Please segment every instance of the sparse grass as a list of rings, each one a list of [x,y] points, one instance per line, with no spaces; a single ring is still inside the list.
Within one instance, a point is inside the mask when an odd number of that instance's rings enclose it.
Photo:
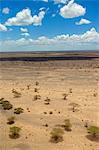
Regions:
[[[34,92],[37,92],[38,94],[38,89],[36,88],[34,88]]]
[[[24,112],[24,109],[20,107],[16,108],[14,110],[15,115],[16,114],[20,114]]]
[[[34,97],[34,101],[42,98],[41,97],[40,95],[39,95],[35,95]]]
[[[16,139],[20,137],[20,133],[19,135],[21,128],[20,127],[14,126],[12,127],[10,127],[10,132],[9,137],[13,139]]]
[[[71,128],[72,126],[69,119],[65,119],[67,120],[64,120],[64,125],[63,126],[66,131],[71,131]]]
[[[4,98],[0,98],[0,104],[2,104],[4,100]]]
[[[96,96],[99,94],[95,93],[93,95],[94,97],[98,97]]]
[[[69,91],[69,93],[72,93],[72,88],[70,88]]]
[[[63,94],[63,100],[67,100],[67,98],[68,94]]]
[[[15,123],[15,118],[16,117],[12,116],[7,119],[7,121],[8,119],[7,124],[11,125]]]
[[[27,85],[27,90],[29,90],[31,85]]]
[[[73,103],[68,104],[73,107],[70,109],[74,112],[79,110],[77,109],[79,106],[79,104],[73,102]]]
[[[50,104],[50,99],[47,97],[44,101],[46,102],[43,104],[48,105]]]
[[[63,140],[63,136],[64,132],[63,129],[59,128],[54,128],[50,134],[51,134],[50,142],[55,143],[62,142]]]
[[[87,128],[88,128],[88,124],[87,120],[84,124],[84,127]]]
[[[9,101],[5,100],[1,100],[0,103],[1,104],[3,109],[5,110],[9,110],[13,108],[13,106]]]
[[[13,89],[12,92],[14,94],[14,98],[20,98],[21,97],[21,93],[20,93]]]
[[[37,87],[39,84],[39,82],[37,80],[35,84]]]
[[[0,98],[0,101],[4,100],[4,98]]]

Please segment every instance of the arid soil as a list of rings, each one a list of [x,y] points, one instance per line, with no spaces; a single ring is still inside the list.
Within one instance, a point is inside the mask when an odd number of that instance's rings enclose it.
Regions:
[[[99,58],[93,58],[91,59],[76,59],[62,60],[28,61],[12,61],[8,60],[4,61],[0,61],[0,98],[10,101],[13,106],[12,110],[3,110],[0,105],[0,150],[99,150],[99,141],[92,141],[87,138],[88,133],[85,125],[87,121],[88,126],[92,125],[99,126],[99,64]],[[55,126],[62,125],[65,119],[69,119],[72,125],[70,133],[64,130],[63,141],[58,143],[50,143],[50,137],[51,137],[50,133]],[[9,130],[11,126],[16,126],[21,127],[20,137],[17,139],[11,139],[9,136]],[[15,124],[11,125],[7,125],[7,118],[11,116],[15,116]],[[18,115],[14,113],[14,108],[18,107],[22,107],[24,109],[23,113]],[[14,98],[13,89],[22,94],[19,98]],[[79,104],[73,113],[71,103]],[[46,104],[46,100],[47,96],[50,100],[49,104]],[[40,99],[35,99],[36,94],[40,96]],[[63,94],[67,94],[65,101]],[[36,82],[38,83],[36,86]]]

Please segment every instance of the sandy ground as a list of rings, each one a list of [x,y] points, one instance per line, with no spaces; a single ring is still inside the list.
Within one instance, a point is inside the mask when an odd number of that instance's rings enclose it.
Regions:
[[[0,150],[98,150],[99,146],[99,142],[93,142],[86,138],[87,132],[86,128],[84,126],[85,122],[87,121],[89,125],[95,125],[99,126],[99,95],[98,97],[99,91],[99,59],[91,60],[80,60],[56,61],[34,62],[12,62],[8,61],[4,62],[0,62],[0,97],[4,97],[4,98],[12,103],[14,108],[10,110],[5,111],[0,108]],[[50,142],[50,133],[54,127],[58,124],[62,124],[66,118],[69,118],[72,124],[72,132],[67,132],[63,135],[64,141],[56,144]],[[22,136],[18,139],[9,139],[9,131],[10,125],[7,124],[7,118],[13,115],[13,109],[16,107],[22,107],[25,112],[19,115],[15,115],[16,119],[15,125],[22,128],[20,135]],[[73,102],[79,104],[76,112],[73,113],[69,104]],[[20,98],[13,98],[12,88],[16,90],[22,94]],[[42,99],[34,101],[34,96],[39,93]],[[45,100],[47,96],[51,100],[49,105],[45,105]],[[63,95],[64,93],[68,94],[67,100],[63,100]],[[39,88],[38,93],[34,92],[35,87]],[[37,87],[35,84],[38,80],[39,84]],[[54,114],[49,114],[51,110]],[[48,123],[48,127],[43,126]],[[26,109],[29,108],[30,112]],[[29,84],[29,90],[27,87]],[[44,114],[45,111],[48,114]],[[72,89],[72,92],[69,90]]]

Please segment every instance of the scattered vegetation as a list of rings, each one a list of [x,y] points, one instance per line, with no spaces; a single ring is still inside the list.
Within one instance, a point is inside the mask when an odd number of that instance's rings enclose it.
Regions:
[[[14,98],[18,98],[21,97],[21,93],[17,92],[14,88],[12,91],[13,95],[14,93]]]
[[[12,127],[10,127],[10,132],[9,137],[13,139],[16,139],[20,137],[20,133],[19,135],[21,128],[20,127],[14,126]]]
[[[63,136],[64,132],[63,129],[59,128],[54,128],[50,134],[51,134],[50,142],[55,143],[62,142],[63,140]]]
[[[15,117],[13,116],[11,117],[10,117],[6,120],[8,120],[7,123],[7,124],[11,125],[15,123]]]
[[[15,108],[14,111],[15,114],[20,114],[24,112],[24,109],[20,107],[19,108]]]

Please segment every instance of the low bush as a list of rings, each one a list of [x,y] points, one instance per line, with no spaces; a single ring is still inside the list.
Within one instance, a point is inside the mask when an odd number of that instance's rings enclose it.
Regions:
[[[55,143],[62,142],[63,140],[63,136],[64,132],[63,129],[59,128],[54,128],[50,134],[51,134],[50,142]]]
[[[10,125],[15,123],[15,118],[16,117],[12,116],[7,119],[8,120],[7,123],[8,124]]]
[[[20,114],[24,112],[24,109],[20,107],[19,108],[15,108],[14,111],[15,114]]]
[[[20,133],[19,135],[21,128],[20,127],[14,126],[12,127],[10,127],[10,132],[9,137],[13,139],[16,139],[20,137]]]
[[[6,100],[2,100],[0,103],[1,104],[3,109],[5,110],[9,110],[13,108],[13,106],[10,102]]]
[[[67,119],[64,121],[64,125],[63,126],[66,131],[71,131],[71,128],[72,126],[69,119]]]

